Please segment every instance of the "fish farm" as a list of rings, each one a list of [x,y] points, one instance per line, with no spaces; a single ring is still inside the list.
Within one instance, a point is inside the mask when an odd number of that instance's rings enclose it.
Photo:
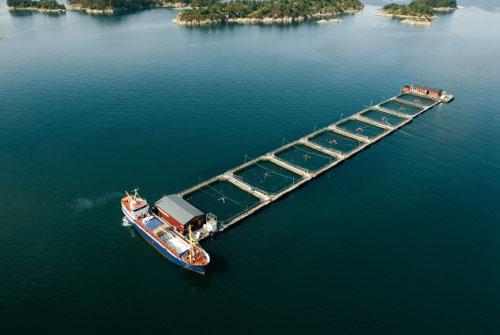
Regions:
[[[410,92],[404,92],[398,95],[351,115],[258,157],[178,193],[186,201],[207,214],[207,218],[211,218],[212,226],[204,225],[194,232],[197,240],[201,240],[218,232],[223,231],[316,177],[397,130],[410,122],[415,118],[438,104],[452,101]]]

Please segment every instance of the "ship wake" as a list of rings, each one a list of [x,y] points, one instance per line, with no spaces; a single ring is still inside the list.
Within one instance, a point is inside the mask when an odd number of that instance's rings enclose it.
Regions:
[[[121,197],[123,193],[117,192],[111,192],[92,198],[82,197],[78,197],[74,199],[71,206],[75,214],[78,213],[90,210],[95,208],[102,207],[111,202]]]

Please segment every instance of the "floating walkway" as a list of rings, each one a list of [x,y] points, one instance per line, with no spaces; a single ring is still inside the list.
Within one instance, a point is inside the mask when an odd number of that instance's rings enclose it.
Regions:
[[[217,218],[217,232],[223,231],[319,175],[332,168],[407,124],[415,118],[443,101],[406,93],[403,93],[354,114],[296,140],[212,178],[182,191],[179,195],[206,213],[213,213]],[[202,228],[194,233],[199,241],[214,233]]]

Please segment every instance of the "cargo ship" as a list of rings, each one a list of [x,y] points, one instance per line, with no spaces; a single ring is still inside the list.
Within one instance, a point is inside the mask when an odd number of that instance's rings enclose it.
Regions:
[[[193,236],[192,229],[192,220],[187,220],[194,214],[200,214],[195,218],[200,222],[204,221],[204,215],[191,205],[186,205],[181,197],[176,195],[162,198],[163,202],[156,204],[151,208],[146,200],[138,195],[138,190],[134,190],[130,195],[127,191],[125,196],[121,200],[121,204],[122,210],[126,218],[143,238],[149,243],[161,254],[172,262],[186,269],[202,274],[206,273],[206,268],[210,261],[209,254],[204,250],[201,247]],[[165,207],[175,212],[181,218],[176,219],[165,212]],[[175,219],[179,226],[174,225],[170,221],[166,219],[166,215],[171,219]]]
[[[409,93],[441,101],[445,103],[451,102],[454,98],[454,96],[440,89],[433,88],[420,85],[411,84],[413,85],[404,85],[402,91],[404,93]]]

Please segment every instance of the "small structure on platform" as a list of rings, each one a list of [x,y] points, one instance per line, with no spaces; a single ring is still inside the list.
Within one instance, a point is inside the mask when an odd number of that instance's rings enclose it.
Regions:
[[[439,100],[443,92],[441,89],[432,88],[424,86],[416,85],[404,85],[403,88],[403,92],[406,93],[414,93],[427,96],[432,97]]]
[[[454,100],[454,96],[450,94],[443,90],[419,85],[404,85],[402,91],[404,93],[410,93],[429,97],[433,99],[437,99],[444,103],[448,103]]]
[[[189,225],[194,230],[198,229],[204,225],[206,220],[205,214],[177,194],[171,194],[163,197],[155,203],[155,208],[158,212],[157,214],[163,219],[171,224],[182,233],[186,232]]]

